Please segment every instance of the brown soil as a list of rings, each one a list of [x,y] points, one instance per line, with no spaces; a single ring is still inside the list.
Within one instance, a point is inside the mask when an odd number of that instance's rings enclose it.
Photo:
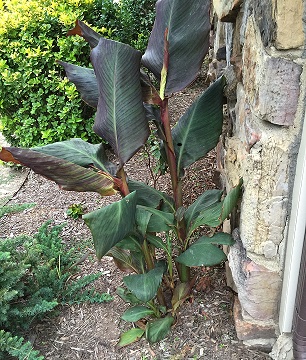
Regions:
[[[79,276],[102,271],[103,275],[94,285],[101,291],[107,291],[115,297],[111,303],[97,304],[85,304],[74,306],[64,306],[60,308],[60,314],[56,317],[46,319],[32,328],[28,337],[47,360],[98,359],[124,359],[128,360],[153,359],[175,359],[258,360],[269,359],[267,354],[245,348],[236,336],[232,311],[234,294],[226,285],[224,267],[202,268],[197,271],[197,281],[190,300],[182,306],[176,323],[168,337],[159,343],[150,346],[144,339],[128,347],[120,348],[116,346],[121,333],[129,329],[130,325],[119,318],[127,306],[115,293],[116,288],[122,285],[122,274],[114,265],[111,258],[105,257],[99,264],[92,255],[81,264]],[[31,172],[25,183],[10,202],[10,204],[35,202],[36,206],[21,213],[4,216],[0,221],[1,237],[15,236],[24,233],[33,235],[43,223],[50,219],[56,224],[66,222],[62,235],[63,241],[70,246],[80,247],[80,258],[89,249],[94,253],[90,233],[81,219],[73,220],[65,215],[70,204],[84,204],[87,212],[112,202],[114,198],[100,198],[98,194],[68,192],[62,191],[53,183]],[[196,163],[186,172],[185,183],[186,205],[190,204],[200,194],[208,188],[214,187],[213,181],[215,157],[212,152],[206,159]],[[140,154],[127,164],[126,169],[129,177],[153,184],[147,166],[148,158]],[[197,83],[171,101],[172,112],[175,120],[194,99],[202,88]],[[169,178],[165,176],[158,180],[157,185],[160,190],[167,191]]]

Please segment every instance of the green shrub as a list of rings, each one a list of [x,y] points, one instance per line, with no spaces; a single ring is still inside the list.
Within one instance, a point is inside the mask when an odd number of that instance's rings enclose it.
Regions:
[[[56,140],[77,136],[95,141],[95,137],[91,129],[93,121],[93,113],[90,107],[81,103],[74,86],[69,84],[62,71],[56,63],[56,60],[69,58],[81,64],[87,64],[88,60],[83,56],[78,55],[80,50],[85,50],[88,56],[88,51],[83,40],[66,36],[67,30],[72,27],[76,17],[83,18],[88,7],[92,7],[92,0],[83,1],[71,0],[64,3],[38,0],[17,1],[11,0],[2,2],[2,9],[0,16],[0,111],[2,118],[3,132],[5,136],[13,145],[30,146],[47,143]]]
[[[61,67],[56,64],[56,60],[64,60],[76,64],[88,66],[89,62],[89,51],[85,42],[81,37],[66,37],[67,31],[74,25],[75,19],[82,19],[93,25],[105,37],[111,37],[116,40],[127,42],[143,50],[153,22],[154,0],[123,0],[118,4],[108,0],[104,1],[90,0],[47,1],[39,0],[0,0],[0,114],[4,135],[12,145],[30,147],[68,139],[72,137],[78,137],[93,143],[99,142],[98,138],[92,130],[94,110],[83,102],[79,97],[74,85],[68,82]]]
[[[63,225],[50,227],[50,222],[46,222],[39,230],[37,234],[32,237],[22,236],[0,240],[0,330],[4,330],[0,334],[0,359],[2,350],[14,355],[3,342],[3,338],[10,336],[13,345],[17,342],[21,347],[22,342],[16,335],[20,336],[24,330],[28,329],[33,321],[42,319],[46,313],[52,311],[60,304],[69,304],[86,302],[99,303],[112,300],[109,294],[96,292],[94,287],[86,287],[102,275],[100,273],[88,275],[74,281],[69,280],[72,274],[79,269],[74,265],[78,259],[78,255],[75,249],[66,250],[59,235]]]
[[[122,0],[118,2],[113,2],[113,0],[107,0],[103,1],[95,1],[94,6],[94,10],[92,14],[92,23],[99,28],[103,28],[112,29],[111,38],[130,45],[143,52],[145,50],[151,30],[153,26],[155,15],[155,6],[156,0]]]

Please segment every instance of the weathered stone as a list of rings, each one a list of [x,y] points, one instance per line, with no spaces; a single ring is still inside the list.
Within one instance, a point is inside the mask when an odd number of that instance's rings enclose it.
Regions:
[[[238,84],[237,91],[236,117],[233,126],[233,136],[226,139],[225,145],[226,149],[226,154],[224,162],[224,172],[231,185],[235,185],[240,177],[244,179],[244,193],[241,207],[240,224],[241,239],[247,251],[266,255],[268,259],[272,257],[271,247],[276,248],[285,238],[284,228],[286,224],[288,213],[288,187],[289,167],[292,162],[292,156],[295,156],[292,146],[292,142],[295,137],[294,128],[284,128],[272,126],[260,120],[252,112],[247,100],[242,84]],[[275,246],[264,246],[266,242]]]
[[[243,51],[243,67],[248,70],[243,72],[243,82],[249,104],[258,117],[274,124],[289,126],[293,124],[298,102],[300,91],[300,77],[302,70],[301,66],[292,61],[281,58],[270,57],[266,52],[261,41],[260,31],[252,15],[249,19],[246,31],[246,39]]]
[[[297,48],[305,46],[305,31],[303,27],[303,0],[297,0],[293,1],[291,0],[277,0],[276,15],[276,20],[277,24],[276,31],[276,40],[275,44],[278,49],[288,49]]]
[[[216,13],[219,19],[224,22],[234,22],[239,10],[243,0],[213,0],[213,5]]]
[[[269,325],[262,325],[249,321],[244,320],[242,316],[241,310],[241,306],[238,298],[235,298],[234,307],[234,312],[235,326],[237,334],[238,339],[245,341],[257,339],[259,343],[260,339],[269,340],[269,343],[274,343],[276,335],[275,334],[275,330],[273,326]]]
[[[252,6],[255,19],[257,24],[263,45],[266,46],[270,45],[274,41],[276,24],[273,15],[275,11],[275,7],[274,0],[263,0],[259,1],[252,1]]]
[[[292,346],[292,336],[289,334],[283,334],[278,337],[278,338],[275,344],[274,345],[272,350],[270,354],[271,358],[275,360],[294,360]]]
[[[265,267],[257,264],[248,258],[241,241],[236,241],[236,243],[232,246],[228,255],[229,266],[231,269],[233,278],[238,291],[238,295],[242,310],[242,316],[243,320],[251,322],[255,320],[270,321],[276,318],[278,309],[279,293],[281,286],[281,279],[277,272],[272,271]]]
[[[263,253],[266,258],[270,259],[276,256],[277,256],[278,250],[278,248],[276,244],[275,245],[272,241],[268,241],[263,243]]]

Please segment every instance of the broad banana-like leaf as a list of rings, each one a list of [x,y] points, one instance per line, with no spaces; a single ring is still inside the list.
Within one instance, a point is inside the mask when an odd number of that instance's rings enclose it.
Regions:
[[[146,326],[146,330],[145,334],[146,338],[149,342],[150,343],[155,343],[165,338],[170,331],[172,325],[175,319],[171,316],[166,316],[165,318],[157,319],[158,320],[149,321]]]
[[[189,206],[184,215],[185,221],[186,219],[186,224],[187,228],[189,228],[191,223],[197,218],[201,211],[220,201],[223,191],[215,189],[211,190],[209,190],[205,192],[200,196],[197,199],[194,203]]]
[[[144,274],[130,275],[123,278],[123,281],[127,288],[140,300],[145,303],[153,299],[157,292],[162,280],[163,275],[167,268],[165,262],[158,262],[155,268]]]
[[[78,35],[84,38],[89,44],[91,48],[93,48],[98,45],[99,41],[102,36],[96,32],[83,22],[79,20],[76,20],[76,23],[74,28],[68,31],[67,35],[70,36],[74,35]]]
[[[142,251],[142,247],[141,244],[143,240],[144,239],[140,239],[140,237],[136,235],[130,235],[126,237],[116,245],[119,247],[125,250],[128,250],[134,252],[140,252]]]
[[[67,78],[73,83],[74,83],[78,91],[80,92],[82,100],[92,107],[96,108],[98,104],[98,99],[99,95],[97,81],[96,76],[93,69],[88,68],[75,65],[62,61],[56,61],[64,67],[66,74]]]
[[[176,286],[174,290],[173,295],[171,300],[172,306],[173,311],[176,311],[178,307],[180,307],[190,294],[190,290],[191,290],[190,284],[185,282],[186,283],[181,283]]]
[[[124,288],[120,287],[117,287],[116,292],[116,293],[122,300],[126,302],[134,305],[141,304],[141,301],[134,295],[128,290]]]
[[[118,344],[119,348],[120,347],[126,346],[139,340],[143,335],[145,331],[139,328],[133,328],[129,330],[120,335],[120,340]]]
[[[193,266],[211,266],[216,265],[226,260],[226,256],[222,250],[213,244],[232,245],[234,242],[230,234],[222,233],[218,233],[211,237],[212,238],[204,236],[200,238],[194,243],[184,252],[176,258],[176,261],[190,267]]]
[[[175,207],[173,199],[165,193],[161,192],[150,186],[144,183],[132,180],[129,180],[128,185],[130,191],[137,191],[137,204],[153,208],[157,208],[167,212],[175,213]]]
[[[232,189],[229,193],[225,198],[223,202],[223,204],[220,218],[222,223],[226,218],[227,218],[237,204],[239,198],[241,194],[243,179],[241,178],[238,185]]]
[[[169,213],[152,208],[139,205],[137,205],[136,218],[137,225],[144,230],[144,221],[145,223],[145,232],[157,232],[168,231],[173,229],[175,221],[173,213]]]
[[[149,129],[142,101],[142,95],[140,81],[140,61],[141,53],[127,45],[103,38],[100,38],[98,45],[91,52],[91,59],[98,82],[99,98],[94,127],[95,132],[109,143],[118,157],[121,166],[131,158],[145,142],[149,134]]]
[[[26,166],[30,168],[35,172],[57,183],[62,189],[83,192],[97,192],[103,196],[112,195],[116,193],[114,182],[112,176],[108,174],[96,172],[90,169],[87,169],[64,159],[59,158],[28,149],[24,149],[11,147],[2,148],[0,154],[0,159],[6,162],[12,161],[12,162]]]
[[[109,172],[112,176],[116,174],[116,165],[109,161],[104,148],[103,143],[99,144],[91,144],[81,139],[77,138],[61,142],[58,142],[44,146],[32,148],[32,150],[63,159],[84,167],[88,167],[92,165],[97,168],[105,172]]]
[[[74,83],[77,89],[80,93],[83,100],[85,102],[90,106],[97,109],[99,95],[97,79],[94,70],[90,68],[78,66],[73,64],[58,60],[57,62],[64,67],[66,74],[67,78],[73,83]],[[161,100],[155,88],[144,71],[140,69],[140,78],[142,94],[142,99],[144,103],[153,104],[160,104]]]
[[[130,308],[125,311],[121,317],[123,320],[131,322],[135,322],[150,315],[154,314],[154,311],[144,306],[135,306],[131,308]]]
[[[172,132],[174,146],[177,159],[178,176],[182,176],[184,168],[190,165],[207,154],[212,149],[217,145],[222,130],[223,118],[223,89],[225,82],[224,78],[222,76],[214,83],[191,105],[187,111],[179,120]]]
[[[169,251],[167,245],[165,244],[161,238],[151,234],[147,234],[147,239],[151,245],[153,245],[155,248],[162,249],[166,252],[168,253]]]
[[[136,193],[133,192],[121,200],[102,208],[87,214],[83,215],[83,219],[90,229],[92,234],[97,257],[100,260],[109,250],[133,231],[135,226],[135,218],[137,198]]]
[[[121,271],[131,273],[131,272],[140,273],[139,269],[135,265],[131,256],[127,251],[116,246],[115,246],[110,250],[108,251],[107,256],[109,256],[113,257],[113,259],[116,265]]]
[[[193,214],[192,221],[187,215],[187,221],[188,225],[188,238],[196,228],[202,225],[208,225],[206,226],[216,227],[220,225],[228,216],[235,206],[236,206],[241,193],[242,181],[241,178],[238,185],[231,190],[221,202],[214,202],[209,206],[202,209],[197,215]],[[192,215],[192,213],[188,214],[188,215]]]
[[[159,0],[156,4],[156,17],[153,29],[149,41],[147,49],[142,59],[142,63],[160,80],[164,61],[164,36],[166,29],[168,29],[169,57],[169,65],[166,82],[165,95],[169,95],[174,92],[177,92],[183,89],[195,79],[201,66],[203,59],[207,52],[209,47],[210,21],[210,0]]]

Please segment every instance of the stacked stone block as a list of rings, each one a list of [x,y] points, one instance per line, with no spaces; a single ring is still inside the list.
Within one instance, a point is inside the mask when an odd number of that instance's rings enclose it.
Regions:
[[[213,5],[216,16],[216,29],[232,27],[232,39],[224,38],[225,31],[218,31],[223,37],[214,38],[219,47],[226,46],[226,53],[231,55],[227,60],[227,64],[235,74],[236,83],[228,102],[231,128],[224,140],[219,163],[221,173],[228,188],[237,184],[241,176],[244,181],[244,191],[240,210],[239,231],[238,241],[231,249],[228,256],[232,275],[238,294],[234,310],[237,334],[245,344],[266,350],[271,349],[278,335],[279,304],[282,285],[282,275],[286,246],[287,227],[289,219],[292,187],[294,178],[296,161],[305,111],[306,62],[305,37],[306,31],[305,16],[306,0],[213,0]]]

